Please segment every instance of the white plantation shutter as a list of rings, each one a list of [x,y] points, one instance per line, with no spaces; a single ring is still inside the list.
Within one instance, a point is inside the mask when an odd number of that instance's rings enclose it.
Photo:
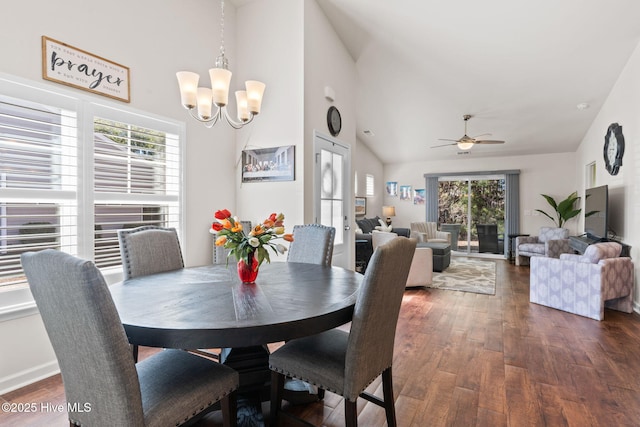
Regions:
[[[27,251],[53,248],[93,260],[101,268],[121,265],[117,235],[117,229],[149,224],[180,228],[180,201],[181,153],[180,136],[184,133],[182,125],[147,115],[96,104],[86,99],[56,93],[0,77],[0,286],[26,284],[20,263],[20,254]]]
[[[179,228],[180,157],[178,136],[179,128],[168,123],[137,116],[123,114],[122,111],[105,108],[97,108],[94,118],[94,168],[93,185],[95,202],[94,225],[94,250],[96,264],[100,267],[114,266],[121,264],[117,234],[118,229],[149,225]]]
[[[374,191],[375,185],[374,180],[374,176],[370,174],[367,174],[365,178],[366,178],[366,196],[375,196]]]
[[[26,251],[50,248],[59,249],[73,254],[77,253],[77,202],[77,135],[77,120],[75,112],[60,106],[66,103],[64,98],[47,97],[60,105],[38,103],[0,94],[0,286],[25,282],[20,263],[20,254]]]

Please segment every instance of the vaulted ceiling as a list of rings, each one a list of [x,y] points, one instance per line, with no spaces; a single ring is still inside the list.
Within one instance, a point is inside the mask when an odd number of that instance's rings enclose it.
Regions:
[[[469,136],[491,133],[490,139],[506,140],[502,145],[474,146],[467,157],[500,156],[575,151],[640,40],[640,0],[538,0],[534,1],[490,0],[317,0],[356,63],[358,78],[356,119],[358,136],[384,163],[392,163],[456,158],[458,150],[454,146],[429,148],[440,143],[437,138],[457,139],[464,134],[463,114],[474,115],[468,124]],[[587,103],[590,108],[578,109],[580,103]]]

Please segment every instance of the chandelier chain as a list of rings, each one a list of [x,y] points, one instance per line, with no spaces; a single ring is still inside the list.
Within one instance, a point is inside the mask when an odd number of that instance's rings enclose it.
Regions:
[[[224,56],[225,52],[224,43],[224,22],[225,18],[224,7],[224,0],[221,0],[221,39],[220,52],[221,56]]]

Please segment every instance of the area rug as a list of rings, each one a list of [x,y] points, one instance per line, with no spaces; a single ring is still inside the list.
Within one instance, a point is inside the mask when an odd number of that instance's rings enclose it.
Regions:
[[[444,272],[433,272],[433,284],[427,287],[433,288],[459,291],[495,295],[495,288],[496,264],[492,261],[488,261],[471,258],[467,258],[453,257],[449,266]]]

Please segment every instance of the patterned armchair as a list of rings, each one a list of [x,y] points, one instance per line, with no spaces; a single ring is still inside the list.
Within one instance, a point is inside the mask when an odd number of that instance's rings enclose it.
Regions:
[[[447,243],[451,246],[451,232],[437,231],[437,223],[433,222],[413,222],[410,224],[411,232],[410,237],[415,238],[420,242],[430,242]]]
[[[529,265],[529,257],[541,256],[546,257],[557,258],[563,253],[571,253],[572,251],[569,245],[569,230],[565,228],[541,227],[538,236],[522,236],[516,237],[515,246],[515,259],[516,265]]]
[[[598,320],[603,320],[605,307],[628,313],[632,313],[632,306],[634,279],[634,268],[630,257],[619,257],[622,247],[619,243],[613,242],[591,244],[585,251],[584,255],[562,254],[559,259],[540,257],[531,257],[530,284],[530,301],[539,304]]]

